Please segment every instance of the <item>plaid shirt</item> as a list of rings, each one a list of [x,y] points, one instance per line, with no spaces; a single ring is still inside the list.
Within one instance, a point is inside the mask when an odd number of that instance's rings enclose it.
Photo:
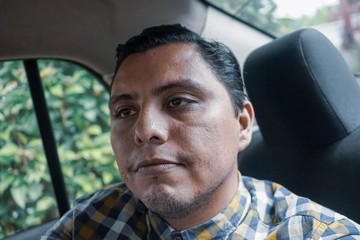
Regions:
[[[360,225],[335,212],[319,205],[305,198],[299,197],[290,192],[285,188],[273,182],[256,180],[248,177],[242,177],[237,192],[228,207],[210,220],[198,226],[183,231],[177,232],[156,214],[150,211],[138,200],[131,193],[124,184],[118,184],[106,189],[100,190],[79,199],[71,210],[65,215],[41,239],[128,239],[170,239],[174,240],[187,239],[311,239],[360,239]]]

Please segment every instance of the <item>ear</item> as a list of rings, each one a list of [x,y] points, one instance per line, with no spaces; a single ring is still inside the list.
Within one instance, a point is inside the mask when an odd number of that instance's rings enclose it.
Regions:
[[[251,140],[252,134],[252,130],[254,119],[254,112],[252,104],[248,101],[245,101],[243,110],[239,111],[237,118],[239,122],[240,126],[239,139],[239,143],[238,150],[239,152],[245,149],[249,144]]]

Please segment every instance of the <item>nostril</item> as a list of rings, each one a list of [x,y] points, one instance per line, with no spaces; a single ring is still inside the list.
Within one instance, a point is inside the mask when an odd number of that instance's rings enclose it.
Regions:
[[[155,140],[159,140],[159,137],[155,136],[152,136],[150,139],[150,141]]]
[[[135,136],[134,139],[136,144],[143,144],[144,142],[139,136]],[[156,142],[160,140],[160,138],[156,136],[153,136],[148,139],[149,141],[147,142]]]
[[[142,138],[139,138],[139,137],[135,135],[134,138],[135,143],[137,144],[141,144],[144,142],[140,139]]]
[[[139,133],[135,133],[134,140],[137,145],[142,145],[146,143],[161,143],[165,141],[166,137],[165,136],[161,136],[158,132],[158,135],[155,134],[157,133],[152,134],[149,136],[148,134],[144,134],[140,135]]]

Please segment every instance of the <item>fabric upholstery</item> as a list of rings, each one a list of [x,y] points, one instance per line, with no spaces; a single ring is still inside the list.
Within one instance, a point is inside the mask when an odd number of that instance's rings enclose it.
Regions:
[[[304,196],[335,210],[360,223],[360,88],[356,80],[338,51],[326,37],[316,30],[312,29],[303,29],[275,40],[251,53],[244,64],[244,78],[249,97],[254,106],[255,114],[260,130],[254,133],[252,142],[249,147],[239,154],[239,169],[245,175],[278,182],[297,194]]]

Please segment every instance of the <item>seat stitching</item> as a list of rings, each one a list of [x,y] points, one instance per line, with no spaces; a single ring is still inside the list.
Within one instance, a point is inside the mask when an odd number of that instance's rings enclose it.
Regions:
[[[303,40],[301,34],[300,37],[300,44],[301,54],[303,58],[305,64],[307,68],[308,69],[312,79],[316,86],[319,91],[325,100],[326,103],[328,107],[334,114],[336,118],[347,135],[348,133],[348,132],[345,127],[341,120],[340,119],[338,115],[331,105],[326,97],[326,96],[321,89],[316,81],[312,71],[311,72],[311,68],[309,66],[308,62],[304,53],[303,46]]]

